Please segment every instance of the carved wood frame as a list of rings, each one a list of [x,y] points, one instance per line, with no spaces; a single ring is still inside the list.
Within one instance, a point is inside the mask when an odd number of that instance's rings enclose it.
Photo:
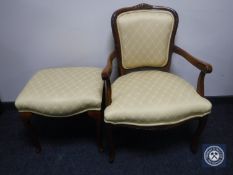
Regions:
[[[122,60],[121,49],[120,44],[121,46],[118,30],[117,23],[116,21],[118,16],[123,13],[126,12],[130,11],[143,10],[148,10],[152,9],[157,10],[162,10],[169,11],[174,17],[174,24],[173,28],[170,42],[168,59],[167,64],[163,67],[157,69],[165,70],[169,70],[172,52],[172,51],[174,44],[174,40],[177,29],[179,19],[177,14],[176,11],[170,8],[159,6],[152,6],[148,4],[139,4],[137,5],[132,7],[124,8],[117,10],[112,16],[111,21],[113,37],[114,37],[116,54],[118,59],[119,71],[120,76],[126,74],[127,70],[130,70],[124,68],[122,64]],[[137,69],[139,68],[132,68],[134,69],[129,69],[131,70]],[[145,68],[152,68],[150,67],[142,67]]]
[[[171,12],[174,16],[174,26],[170,43],[168,63],[162,68],[156,68],[159,70],[165,71],[169,71],[171,60],[171,54],[175,53],[181,56],[198,69],[200,70],[200,72],[197,83],[197,93],[203,97],[204,97],[204,80],[206,73],[212,73],[212,66],[205,62],[200,60],[174,44],[174,40],[178,25],[179,20],[178,15],[176,11],[170,8],[159,6],[153,6],[148,4],[144,4],[139,4],[135,6],[120,9],[113,13],[111,20],[112,27],[112,31],[115,43],[115,49],[110,55],[107,61],[107,65],[102,72],[102,79],[104,80],[105,88],[105,107],[111,104],[112,101],[111,96],[111,83],[110,78],[112,70],[112,62],[116,57],[118,65],[119,76],[125,75],[127,72],[127,70],[123,68],[122,64],[121,51],[119,36],[117,29],[117,25],[116,20],[118,15],[125,12],[129,11],[151,9],[159,10],[163,10]],[[177,124],[162,126],[149,127],[141,126],[124,125],[112,124],[106,123],[107,127],[108,142],[110,147],[109,156],[109,162],[113,162],[115,156],[115,152],[112,135],[112,129],[116,126],[130,127],[138,129],[144,129],[148,130],[162,128],[168,128],[176,126],[181,124],[186,123],[191,120],[198,120],[199,124],[192,138],[191,145],[191,151],[195,153],[197,151],[198,143],[199,138],[206,124],[208,115],[205,117],[190,119],[184,122]]]

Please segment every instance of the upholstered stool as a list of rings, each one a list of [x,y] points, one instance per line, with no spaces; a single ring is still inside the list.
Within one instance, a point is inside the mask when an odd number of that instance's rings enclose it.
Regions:
[[[32,114],[38,114],[42,116],[51,117],[66,117],[75,116],[82,113],[86,112],[90,116],[96,118],[97,128],[97,143],[100,151],[102,149],[101,134],[102,112],[102,102],[103,82],[101,78],[101,69],[97,68],[85,67],[69,67],[67,68],[52,68],[41,70],[33,76],[31,80],[27,84],[17,98],[15,102],[17,108],[21,115],[20,115],[27,128],[30,130],[32,140],[37,149],[37,153],[41,151],[41,147],[39,142],[35,131],[30,121]]]

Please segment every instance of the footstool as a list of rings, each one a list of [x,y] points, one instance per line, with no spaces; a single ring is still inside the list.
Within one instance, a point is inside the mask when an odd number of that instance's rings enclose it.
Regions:
[[[100,151],[103,149],[101,139],[101,126],[103,118],[102,111],[102,102],[103,86],[103,82],[101,78],[101,68],[85,67],[67,67],[65,68],[52,68],[41,70],[35,74],[32,78],[26,85],[15,101],[15,105],[18,110],[20,114],[21,118],[25,125],[30,131],[32,142],[36,148],[37,153],[41,151],[41,146],[34,128],[30,120],[34,114],[39,114],[36,116],[55,117],[66,117],[75,116],[82,113],[86,112],[88,116],[92,117],[96,119],[97,129],[97,141],[98,147]]]

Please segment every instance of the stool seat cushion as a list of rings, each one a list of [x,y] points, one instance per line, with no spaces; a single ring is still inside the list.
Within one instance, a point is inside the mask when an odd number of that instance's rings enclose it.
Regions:
[[[112,104],[106,108],[104,121],[107,123],[116,124],[121,124],[143,126],[154,126],[175,124],[193,118],[205,116],[210,113],[212,105],[208,100],[200,96],[190,84],[181,78],[173,74],[160,71],[140,71],[136,72],[133,72],[120,77],[112,84]]]
[[[56,117],[63,116],[61,117],[76,115],[76,114],[91,110],[100,110],[101,108],[103,86],[103,82],[101,78],[101,69],[97,68],[87,67],[67,67],[65,68],[52,68],[41,70],[33,76],[31,80],[27,84],[17,98],[15,104],[19,112],[30,112],[46,116]]]

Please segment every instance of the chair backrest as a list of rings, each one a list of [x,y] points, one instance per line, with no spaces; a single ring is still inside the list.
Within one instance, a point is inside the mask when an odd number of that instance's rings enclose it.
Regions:
[[[176,12],[172,9],[164,7],[157,6],[153,6],[146,4],[140,4],[135,6],[121,9],[117,10],[112,16],[112,29],[115,42],[115,47],[117,55],[119,62],[120,74],[124,74],[126,69],[131,69],[145,67],[165,67],[170,64],[170,60],[172,48],[174,45],[174,39],[176,31],[178,24],[178,16]]]

